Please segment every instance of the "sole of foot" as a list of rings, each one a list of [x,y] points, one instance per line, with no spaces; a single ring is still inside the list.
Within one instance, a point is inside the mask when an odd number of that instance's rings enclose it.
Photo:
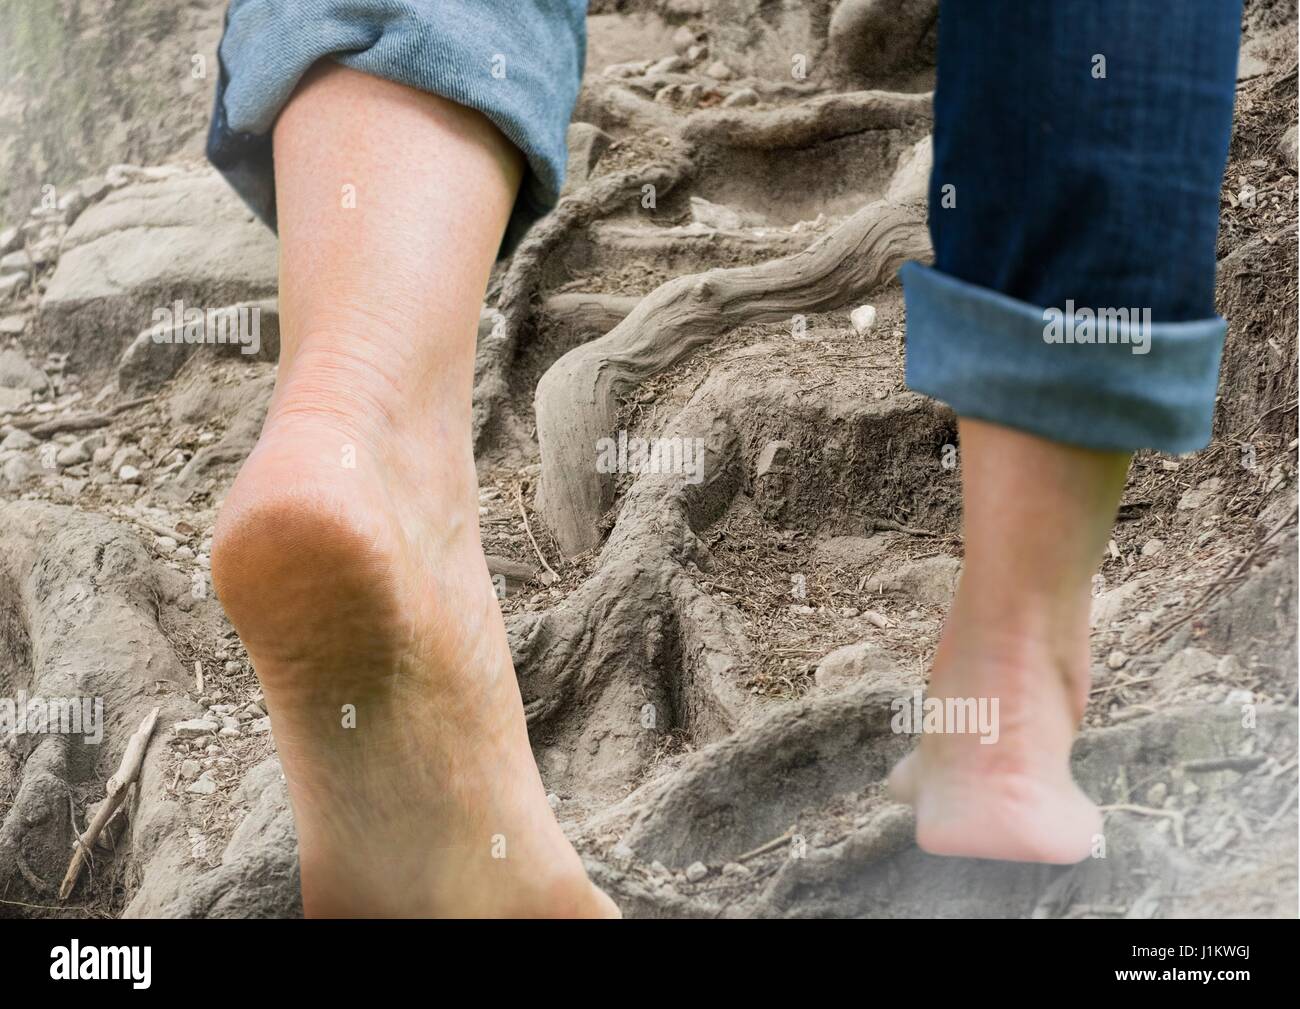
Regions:
[[[410,410],[412,431],[384,427],[397,412],[322,407],[321,385],[300,367],[277,393],[263,434],[222,506],[212,551],[212,576],[219,597],[250,654],[265,695],[298,827],[304,909],[310,916],[617,917],[617,907],[587,879],[580,859],[553,816],[529,746],[525,718],[501,616],[478,538],[476,482],[467,434],[442,453],[433,432],[458,429],[429,422],[427,410]],[[346,377],[333,372],[324,381],[347,389]]]

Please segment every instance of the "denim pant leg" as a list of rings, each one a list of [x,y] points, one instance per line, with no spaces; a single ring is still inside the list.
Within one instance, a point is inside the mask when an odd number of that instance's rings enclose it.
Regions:
[[[484,113],[525,156],[528,168],[500,252],[508,255],[529,225],[555,205],[563,181],[566,131],[579,86],[585,55],[586,0],[230,0],[219,50],[219,79],[207,150],[208,157],[261,219],[274,229],[276,220],[271,135],[273,124],[301,78],[316,61],[327,58],[346,66],[441,96]]]
[[[943,0],[940,7],[930,228],[936,257],[933,269],[911,262],[902,269],[908,318],[906,381],[911,388],[948,402],[958,414],[1014,427],[1061,442],[1108,450],[1154,449],[1185,453],[1209,441],[1225,323],[1213,311],[1220,186],[1230,137],[1241,13],[1240,0]]]

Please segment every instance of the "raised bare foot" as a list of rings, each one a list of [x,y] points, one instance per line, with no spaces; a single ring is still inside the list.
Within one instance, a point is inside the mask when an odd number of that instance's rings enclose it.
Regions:
[[[264,433],[223,505],[215,537],[211,568],[218,594],[248,650],[264,690],[297,821],[305,912],[313,916],[617,916],[617,907],[588,881],[579,858],[553,817],[529,747],[523,710],[502,620],[479,541],[476,482],[467,429],[468,410],[427,403],[358,341],[315,337],[282,372]]]
[[[1100,812],[1072,780],[1069,761],[1073,738],[1087,700],[1088,662],[1086,647],[1067,656],[1051,643],[982,628],[966,617],[959,602],[954,608],[937,651],[926,701],[965,701],[965,707],[945,704],[945,711],[965,717],[965,731],[955,731],[951,715],[939,724],[944,731],[922,733],[919,746],[896,766],[888,779],[891,796],[915,808],[917,843],[924,851],[939,855],[1060,864],[1076,863],[1090,855],[1102,828]],[[985,717],[982,725],[967,716],[974,710]]]

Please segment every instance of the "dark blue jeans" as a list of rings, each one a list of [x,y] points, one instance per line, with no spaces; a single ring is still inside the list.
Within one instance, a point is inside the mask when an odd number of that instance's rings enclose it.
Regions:
[[[1209,440],[1225,322],[1214,314],[1215,256],[1221,180],[1230,136],[1241,13],[1240,0],[944,0],[940,8],[930,227],[935,253],[934,269],[910,263],[903,270],[908,315],[907,380],[910,387],[948,402],[960,415],[989,420],[1065,442],[1103,449],[1156,448],[1172,452],[1194,451]]]

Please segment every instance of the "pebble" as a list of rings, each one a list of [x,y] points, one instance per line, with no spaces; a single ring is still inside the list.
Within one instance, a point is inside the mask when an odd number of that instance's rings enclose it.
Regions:
[[[760,102],[757,92],[749,88],[742,88],[733,92],[725,98],[721,104],[725,107],[747,107],[756,105]]]
[[[877,312],[873,305],[863,305],[854,309],[850,315],[850,321],[855,332],[860,336],[866,336],[870,331],[876,322]]]
[[[685,874],[687,881],[693,883],[698,882],[706,878],[709,874],[709,868],[702,862],[696,861],[687,868]]]
[[[255,734],[264,734],[270,732],[271,728],[271,721],[269,716],[255,720],[249,727],[249,731]]]
[[[140,478],[140,470],[134,466],[128,464],[119,468],[117,472],[119,481],[130,484],[139,482]]]
[[[1157,538],[1151,538],[1142,546],[1141,551],[1142,556],[1150,557],[1159,555],[1164,550],[1164,542]]]
[[[13,429],[0,443],[0,449],[5,451],[12,450],[24,451],[34,447],[39,444],[39,440],[26,431],[19,429]]]
[[[562,802],[562,800],[558,794],[551,792],[546,795],[548,805],[553,811],[558,810]]]
[[[218,723],[210,719],[202,718],[197,718],[177,722],[172,727],[172,731],[175,736],[182,738],[189,738],[209,735],[217,731],[220,727]]]
[[[734,878],[738,877],[747,877],[751,875],[751,871],[741,863],[731,862],[725,864],[722,868],[722,876]]]
[[[178,546],[177,541],[171,537],[163,536],[155,539],[155,547],[158,552],[166,557],[176,553]]]
[[[1118,670],[1122,668],[1128,660],[1127,654],[1120,650],[1114,650],[1108,656],[1106,660],[1107,667],[1112,670]]]
[[[211,775],[211,771],[205,771],[185,790],[189,793],[199,795],[210,795],[216,792],[217,786]]]
[[[55,457],[56,464],[61,467],[67,467],[79,465],[90,461],[91,455],[80,441],[58,451]]]
[[[186,781],[191,781],[195,779],[199,776],[201,770],[201,766],[198,760],[192,759],[185,759],[180,766],[180,777]]]
[[[715,79],[724,81],[730,79],[734,76],[734,72],[725,62],[718,60],[709,65],[705,71],[706,75]]]

